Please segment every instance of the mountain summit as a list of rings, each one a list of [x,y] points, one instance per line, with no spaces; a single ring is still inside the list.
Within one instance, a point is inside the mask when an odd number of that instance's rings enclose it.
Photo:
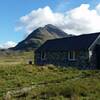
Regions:
[[[16,50],[27,50],[36,49],[37,48],[47,40],[51,39],[60,38],[66,37],[69,36],[69,35],[55,26],[50,24],[47,25],[43,27],[40,27],[35,30],[30,34],[29,34],[27,38],[22,41],[18,43],[18,45],[11,49]]]

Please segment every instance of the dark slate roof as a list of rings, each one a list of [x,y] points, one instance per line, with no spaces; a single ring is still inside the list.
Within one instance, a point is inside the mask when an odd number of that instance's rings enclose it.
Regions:
[[[88,49],[100,34],[100,32],[97,33],[85,34],[84,35],[76,36],[69,37],[63,38],[58,39],[48,40],[41,46],[34,52],[47,51],[65,51],[69,50],[67,51],[76,50],[84,50]]]

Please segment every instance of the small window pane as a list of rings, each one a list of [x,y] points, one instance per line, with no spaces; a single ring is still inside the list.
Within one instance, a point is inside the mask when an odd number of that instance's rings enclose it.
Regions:
[[[71,60],[75,60],[75,52],[74,51],[70,51],[69,53],[68,51],[68,59]]]
[[[46,57],[46,55],[43,51],[41,54],[41,59],[45,59]]]

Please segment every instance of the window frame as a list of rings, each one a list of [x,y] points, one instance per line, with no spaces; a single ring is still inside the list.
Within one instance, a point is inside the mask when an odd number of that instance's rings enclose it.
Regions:
[[[76,55],[75,51],[69,51],[68,54],[68,60],[71,61],[75,61],[76,59]],[[71,53],[72,53],[73,54],[71,54]],[[72,55],[72,58],[71,56]]]
[[[93,54],[92,50],[89,50],[89,60],[90,60]]]
[[[46,53],[45,52],[41,52],[41,60],[46,60]]]

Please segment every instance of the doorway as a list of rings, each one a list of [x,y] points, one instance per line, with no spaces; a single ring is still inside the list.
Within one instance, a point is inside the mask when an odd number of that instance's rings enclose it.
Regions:
[[[95,47],[96,53],[96,63],[97,69],[100,69],[100,45],[96,45],[96,49]]]

